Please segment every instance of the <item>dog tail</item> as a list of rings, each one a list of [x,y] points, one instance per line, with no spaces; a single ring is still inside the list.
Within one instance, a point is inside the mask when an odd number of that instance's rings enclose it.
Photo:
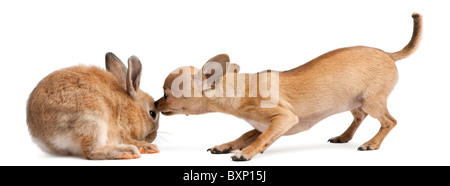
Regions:
[[[407,57],[416,51],[420,42],[422,33],[422,17],[423,16],[418,13],[413,13],[412,16],[414,23],[413,34],[409,43],[401,50],[397,52],[392,53],[388,53],[391,58],[395,61],[397,61],[403,59]]]

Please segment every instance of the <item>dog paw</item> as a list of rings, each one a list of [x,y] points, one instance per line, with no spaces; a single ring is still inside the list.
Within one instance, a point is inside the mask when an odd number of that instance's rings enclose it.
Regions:
[[[242,153],[242,151],[238,151],[231,157],[233,161],[246,161],[250,160],[246,154]]]
[[[328,141],[328,142],[333,143],[346,143],[351,140],[347,138],[342,136],[338,136],[336,137],[330,138]]]
[[[373,142],[368,142],[364,144],[357,149],[360,151],[376,150],[378,150],[380,148],[380,144],[372,143]]]
[[[212,153],[210,154],[223,154],[230,153],[233,149],[233,147],[232,146],[227,144],[223,144],[223,145],[216,146],[212,148],[206,150],[210,152]]]

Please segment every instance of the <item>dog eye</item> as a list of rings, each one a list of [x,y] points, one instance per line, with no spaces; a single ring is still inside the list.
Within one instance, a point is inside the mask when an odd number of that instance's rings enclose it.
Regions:
[[[167,93],[164,93],[164,99],[167,99],[168,95]]]
[[[153,119],[157,118],[156,117],[156,112],[152,111],[149,111],[149,112]]]

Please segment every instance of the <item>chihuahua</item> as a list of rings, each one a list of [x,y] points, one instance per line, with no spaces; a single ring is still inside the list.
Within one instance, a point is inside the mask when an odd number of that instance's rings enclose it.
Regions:
[[[355,132],[367,115],[379,120],[381,127],[376,135],[357,149],[362,151],[379,149],[383,140],[397,123],[387,110],[387,98],[398,80],[398,74],[395,62],[411,55],[418,47],[422,31],[422,16],[416,12],[412,15],[414,22],[414,26],[411,40],[402,50],[392,53],[385,52],[379,49],[369,47],[359,46],[337,49],[324,54],[299,67],[286,71],[265,71],[254,74],[245,74],[239,73],[239,65],[231,64],[228,55],[224,54],[217,55],[206,62],[202,69],[189,66],[179,68],[172,72],[164,81],[164,96],[154,103],[163,115],[186,114],[200,114],[212,112],[221,112],[233,115],[246,121],[256,129],[247,132],[235,140],[207,149],[214,154],[235,152],[231,160],[238,161],[246,161],[252,159],[256,154],[264,152],[269,146],[281,136],[295,134],[306,130],[325,118],[334,114],[350,110],[354,118],[348,129],[340,135],[327,140],[332,143],[345,143],[351,140]]]

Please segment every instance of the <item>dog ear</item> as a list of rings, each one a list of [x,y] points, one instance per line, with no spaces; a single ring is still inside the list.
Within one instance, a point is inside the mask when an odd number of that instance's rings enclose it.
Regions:
[[[222,75],[225,75],[225,73],[238,73],[240,69],[240,66],[234,63],[230,63],[230,59],[228,55],[226,54],[221,54],[217,55],[207,61],[202,68],[202,70],[205,74],[206,78],[210,78],[209,77],[214,75],[215,74],[215,70],[214,68],[213,72],[208,72],[209,69],[213,69],[211,67],[218,65],[220,65],[222,71]],[[214,65],[212,64],[217,63]]]
[[[227,67],[227,73],[239,73],[240,69],[240,66],[234,63],[229,63]]]
[[[219,54],[208,60],[203,66],[201,70],[201,72],[205,78],[203,91],[205,86],[214,89],[216,83],[218,83],[223,77],[226,74],[228,65],[230,60],[228,55],[226,54]]]
[[[218,77],[222,77],[220,76],[225,75],[227,68],[227,63],[231,62],[230,61],[230,59],[228,55],[226,54],[220,54],[218,55],[217,55],[207,61],[202,68],[202,71],[206,78],[209,78],[213,76]]]
[[[212,83],[220,80],[227,73],[238,73],[240,69],[239,65],[238,65],[234,63],[230,63],[230,59],[228,55],[226,54],[219,54],[208,60],[203,66],[201,71],[206,79],[208,84],[212,84]]]
[[[199,78],[195,81],[197,85],[202,85],[200,90],[204,91],[215,90],[215,87],[226,74],[227,73],[238,73],[240,69],[239,65],[232,63],[230,63],[230,59],[228,55],[226,54],[219,54],[210,59],[205,63],[200,71],[201,75],[196,76],[199,77],[203,77],[200,84]]]

